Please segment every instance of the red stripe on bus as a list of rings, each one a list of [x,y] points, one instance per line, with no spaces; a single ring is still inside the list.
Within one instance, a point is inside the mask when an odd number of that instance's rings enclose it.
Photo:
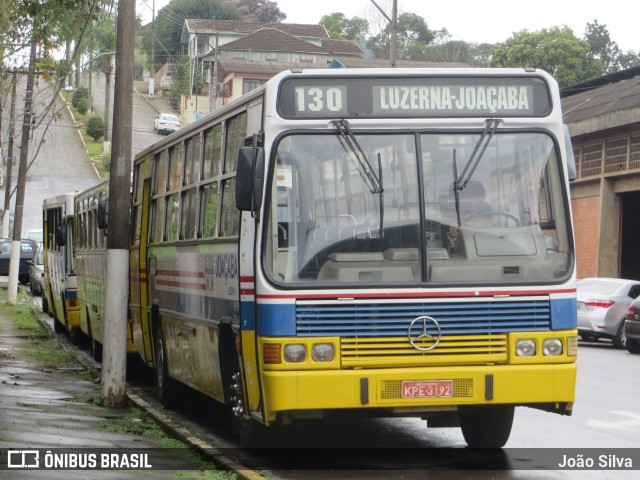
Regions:
[[[188,271],[166,270],[157,270],[157,276],[162,276],[160,275],[175,277],[204,278],[204,273],[200,271]]]
[[[156,285],[161,286],[174,287],[199,290],[206,291],[206,284],[201,284],[185,282],[178,281],[162,280],[156,280]]]

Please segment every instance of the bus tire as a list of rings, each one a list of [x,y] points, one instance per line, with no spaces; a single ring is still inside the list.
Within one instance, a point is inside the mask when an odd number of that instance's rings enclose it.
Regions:
[[[93,358],[96,362],[102,362],[102,344],[95,339],[94,333],[92,329],[92,325],[88,319],[88,327],[90,348],[91,354]],[[87,313],[87,318],[89,318],[88,315]]]
[[[500,448],[504,446],[509,438],[513,420],[515,407],[512,405],[492,405],[488,406],[461,408],[458,413],[462,433],[467,444],[472,448]]]
[[[180,395],[178,382],[169,376],[166,348],[161,326],[162,325],[158,325],[155,331],[154,346],[154,361],[156,384],[158,397],[162,404],[167,408],[173,408],[178,407]]]

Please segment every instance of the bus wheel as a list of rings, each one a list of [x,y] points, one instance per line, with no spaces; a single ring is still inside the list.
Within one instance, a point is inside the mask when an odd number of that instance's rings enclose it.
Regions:
[[[169,376],[166,349],[161,326],[159,324],[156,330],[154,356],[154,362],[156,377],[156,383],[158,396],[162,404],[168,408],[175,408],[179,403],[179,386],[177,382]]]
[[[492,405],[490,406],[461,408],[458,413],[462,433],[467,444],[473,448],[500,448],[504,446],[509,438],[514,416],[514,406],[510,405]]]
[[[89,321],[88,323],[89,341],[91,354],[96,362],[102,362],[102,344],[95,339],[92,329],[91,323]]]
[[[42,312],[48,315],[49,315],[49,310],[48,301],[46,297],[44,296],[44,292],[42,295],[41,302],[41,306]]]
[[[80,329],[78,328],[70,328],[69,331],[69,338],[74,345],[79,345],[81,342],[82,337],[82,333]]]

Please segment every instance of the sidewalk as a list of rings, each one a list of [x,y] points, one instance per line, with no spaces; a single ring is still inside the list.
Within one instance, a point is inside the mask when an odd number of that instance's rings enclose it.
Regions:
[[[186,445],[168,437],[152,417],[137,407],[111,408],[100,406],[100,382],[78,360],[74,353],[66,348],[29,313],[33,299],[29,297],[17,307],[6,306],[6,287],[0,286],[0,480],[33,478],[60,479],[87,478],[98,479],[128,479],[138,478],[171,479],[184,478],[187,470],[189,478],[235,478],[230,472],[218,472],[209,464],[193,455]],[[24,470],[6,469],[10,461],[8,451],[17,449],[44,449],[48,452],[71,452],[75,455],[90,455],[84,452],[95,452],[98,457],[104,452],[132,455],[128,452],[148,452],[153,470]],[[43,464],[44,450],[40,456],[40,466]]]

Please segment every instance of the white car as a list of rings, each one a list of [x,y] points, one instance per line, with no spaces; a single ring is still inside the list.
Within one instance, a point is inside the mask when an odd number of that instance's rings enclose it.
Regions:
[[[176,115],[172,114],[167,114],[163,113],[158,116],[154,121],[154,130],[158,133],[172,133],[176,131],[180,128],[180,123],[179,119]]]

